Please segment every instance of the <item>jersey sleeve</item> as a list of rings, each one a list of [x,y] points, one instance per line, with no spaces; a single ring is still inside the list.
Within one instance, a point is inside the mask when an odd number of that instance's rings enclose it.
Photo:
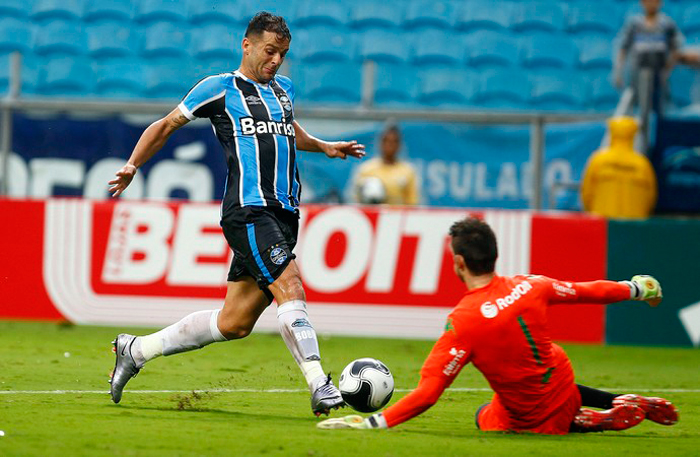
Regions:
[[[190,120],[197,118],[208,118],[218,114],[223,114],[225,109],[225,89],[221,75],[214,75],[203,79],[196,84],[187,94],[180,103],[178,107],[183,114]]]
[[[572,282],[562,281],[542,276],[537,276],[529,278],[529,280],[540,284],[548,301],[550,304],[569,303],[603,304],[614,303],[631,299],[631,288],[626,284],[614,281],[602,280],[587,282]]]
[[[457,334],[451,320],[448,320],[446,331],[436,343],[421,369],[421,378],[417,388],[398,402],[387,409],[382,413],[388,427],[393,427],[410,419],[424,412],[435,404],[446,388],[450,386],[461,370],[470,361],[470,348]]]

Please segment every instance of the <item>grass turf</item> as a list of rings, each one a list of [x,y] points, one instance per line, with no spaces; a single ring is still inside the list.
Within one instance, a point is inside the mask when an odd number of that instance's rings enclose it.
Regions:
[[[274,392],[194,393],[190,390],[237,389],[305,389],[304,381],[281,339],[275,335],[255,334],[245,340],[212,345],[200,351],[154,360],[128,386],[119,406],[109,401],[107,378],[113,364],[110,342],[118,331],[113,328],[59,325],[42,323],[0,322],[0,391],[51,391],[58,390],[105,391],[101,393],[0,393],[0,428],[6,435],[0,438],[0,455],[208,455],[297,455],[301,456],[356,455],[616,455],[697,455],[700,444],[700,392],[653,392],[657,389],[700,390],[700,351],[689,349],[565,345],[581,384],[627,392],[643,388],[672,400],[680,410],[681,422],[669,428],[646,421],[628,431],[581,435],[551,436],[481,432],[474,427],[473,414],[477,407],[490,399],[489,391],[447,391],[435,407],[413,420],[389,431],[322,431],[314,428],[318,420],[310,414],[309,397],[305,392]],[[331,337],[321,340],[324,368],[338,375],[347,362],[355,358],[370,356],[383,360],[392,370],[399,390],[415,387],[421,365],[433,342],[420,341]],[[452,387],[486,388],[487,384],[473,367],[467,366]],[[129,390],[177,390],[185,393],[134,393]],[[392,403],[406,393],[397,391]],[[147,333],[146,329],[132,329],[137,334]]]

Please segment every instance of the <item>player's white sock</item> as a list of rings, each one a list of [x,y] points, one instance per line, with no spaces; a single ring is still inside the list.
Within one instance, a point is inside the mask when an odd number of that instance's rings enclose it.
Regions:
[[[299,300],[293,300],[278,306],[277,313],[280,332],[284,341],[304,375],[310,390],[313,392],[316,387],[325,377],[320,361],[320,353],[316,333],[308,318],[305,301]]]
[[[179,321],[159,331],[152,334],[136,338],[131,349],[132,356],[139,367],[148,361],[161,355],[170,355],[201,348],[213,342],[227,340],[218,329],[217,321],[220,310],[207,310],[189,314]]]

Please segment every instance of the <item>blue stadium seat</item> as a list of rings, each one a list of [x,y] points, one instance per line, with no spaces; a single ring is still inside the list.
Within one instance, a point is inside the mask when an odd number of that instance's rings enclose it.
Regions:
[[[354,35],[350,34],[342,27],[330,27],[318,26],[303,29],[296,34],[299,38],[298,45],[295,45],[294,57],[303,59],[302,60],[307,63],[334,61],[341,62],[351,60],[355,49],[354,40]]]
[[[83,9],[83,0],[36,0],[33,4],[33,8],[31,16],[35,20],[55,19],[74,20],[81,20]]]
[[[684,107],[689,105],[694,102],[700,102],[700,100],[693,100],[693,93],[691,89],[696,83],[700,85],[700,78],[698,78],[699,71],[686,67],[676,67],[672,72],[670,76],[668,85],[670,90],[671,100],[676,107]]]
[[[578,51],[575,43],[568,35],[558,34],[535,34],[524,39],[522,54],[522,63],[525,67],[532,68],[548,67],[555,68],[572,68],[578,60]]]
[[[335,27],[344,25],[348,18],[348,10],[345,2],[337,2],[310,0],[303,0],[299,5],[295,19],[295,26],[309,27],[312,26],[326,26]]]
[[[507,32],[501,32],[490,30],[478,30],[470,35],[465,39],[466,59],[469,66],[482,68],[487,67],[508,67],[517,65],[519,54],[518,42],[514,36]]]
[[[141,60],[137,59],[109,59],[94,64],[96,79],[95,93],[101,97],[120,98],[137,98],[141,97],[141,92],[144,85],[144,71]]]
[[[431,29],[415,32],[413,35],[413,54],[412,58],[415,64],[424,65],[457,65],[461,64],[464,54],[464,48],[463,39],[456,34],[446,31]]]
[[[409,65],[401,64],[394,64],[383,62],[376,65],[374,93],[374,104],[384,106],[401,106],[416,105],[417,89],[418,80],[415,68]]]
[[[597,3],[579,3],[572,6],[569,11],[568,18],[568,23],[569,31],[574,33],[591,32],[604,33],[613,36],[619,31],[623,24],[621,13],[617,5],[613,4],[607,4],[603,7]]]
[[[222,1],[218,0],[198,0],[191,3],[190,16],[190,21],[195,24],[208,23],[212,23],[235,24],[242,25],[248,22],[252,15],[248,2],[237,0]]]
[[[440,0],[431,1],[429,0],[414,0],[409,2],[403,24],[405,28],[413,29],[420,28],[432,28],[447,29],[452,27],[454,23],[455,7],[454,3],[448,1]]]
[[[40,79],[40,92],[46,95],[77,96],[82,96],[89,95],[93,92],[94,84],[94,75],[90,64],[88,60],[80,57],[74,58],[61,57],[49,60],[44,69],[43,75]]]
[[[147,23],[160,21],[181,22],[187,21],[188,17],[187,9],[181,0],[141,0],[136,16],[136,20],[143,23]]]
[[[249,19],[246,20],[246,22],[256,13],[260,11],[267,11],[280,16],[284,17],[289,26],[295,25],[297,11],[299,6],[300,0],[286,0],[282,1],[278,0],[255,0],[254,8],[248,10]],[[292,33],[292,34],[294,38],[294,33]]]
[[[38,28],[35,43],[35,51],[38,55],[59,54],[67,54],[76,55],[83,54],[86,49],[86,37],[81,24],[71,21],[55,20]]]
[[[512,69],[498,69],[484,72],[480,74],[479,89],[474,101],[479,105],[484,107],[504,110],[521,109],[527,107],[530,94],[529,80],[522,74],[518,73],[514,73]]]
[[[196,77],[193,74],[193,67],[190,61],[186,59],[180,58],[175,59],[170,58],[168,59],[150,59],[142,63],[144,68],[143,77],[143,86],[142,93],[149,98],[166,99],[181,99],[187,92],[197,81]]]
[[[209,59],[196,59],[192,61],[193,70],[192,74],[195,81],[197,81],[209,75],[231,72],[238,68],[240,60],[239,58],[230,59],[218,58],[213,58]]]
[[[589,87],[588,96],[590,101],[589,105],[596,111],[613,111],[616,107],[619,101],[621,94],[611,83],[612,74],[608,71],[593,71],[584,73],[584,78],[587,82]]]
[[[87,48],[88,52],[91,56],[99,58],[106,57],[127,56],[133,54],[137,44],[136,35],[133,29],[128,23],[108,21],[109,22],[101,22],[86,26],[87,42]]]
[[[373,29],[364,31],[359,37],[358,54],[358,58],[362,60],[372,60],[376,62],[387,62],[400,63],[407,62],[409,58],[409,43],[405,35],[399,32],[392,30]]]
[[[156,22],[146,28],[144,36],[144,42],[142,51],[142,55],[148,57],[186,57],[188,53],[189,39],[189,28],[179,26],[170,22]]]
[[[475,0],[463,3],[457,14],[457,20],[455,26],[458,30],[477,30],[482,29],[493,30],[506,29],[511,26],[513,19],[514,11],[518,6],[518,4],[508,1],[499,2],[497,8],[491,0]]]
[[[477,91],[478,80],[476,75],[471,70],[446,68],[447,69],[433,69],[420,72],[419,81],[418,100],[422,105],[451,108],[461,108],[470,105]]]
[[[21,81],[20,94],[32,94],[36,93],[40,70],[46,62],[37,60],[32,54],[22,56],[21,63]],[[9,89],[9,81],[11,69],[10,62],[11,53],[0,53],[0,94],[6,94]]]
[[[577,40],[579,52],[579,66],[584,69],[606,69],[611,70],[613,66],[613,42],[609,37],[599,35],[597,36],[590,36]]]
[[[403,3],[387,1],[380,2],[375,0],[357,0],[352,4],[349,25],[357,29],[377,27],[386,29],[400,26],[403,16]]]
[[[694,4],[695,5],[685,7],[683,13],[681,23],[683,32],[687,34],[691,34],[700,33],[700,5]]]
[[[526,31],[539,30],[556,32],[564,30],[566,22],[564,12],[560,3],[536,1],[537,2],[522,2],[515,10],[513,17],[512,28],[518,31]]]
[[[563,72],[549,71],[545,73],[537,73],[529,75],[531,90],[530,103],[533,108],[540,110],[554,110],[577,111],[585,108],[586,98],[586,94],[582,79],[577,72]]]
[[[359,66],[354,63],[324,63],[313,66],[305,65],[297,65],[293,67],[294,80],[299,91],[296,99],[301,103],[341,104],[359,104],[361,99],[361,71]]]
[[[207,23],[207,25],[198,28],[192,31],[192,53],[196,59],[223,59],[234,60],[240,58],[240,40],[235,31],[231,26],[218,23]]]
[[[21,18],[25,18],[29,15],[31,4],[25,0],[0,0],[0,18],[12,17]]]
[[[84,20],[89,21],[115,20],[122,21],[131,21],[134,15],[135,9],[134,4],[132,0],[88,0],[83,17]]]
[[[33,35],[32,30],[26,22],[12,17],[8,17],[0,20],[0,52],[18,51],[23,52],[29,51],[33,45]]]

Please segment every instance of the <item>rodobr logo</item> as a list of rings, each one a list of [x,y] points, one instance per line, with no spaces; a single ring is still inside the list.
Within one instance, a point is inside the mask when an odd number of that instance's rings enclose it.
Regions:
[[[503,310],[511,305],[532,289],[532,284],[527,281],[523,281],[512,289],[510,293],[506,296],[495,300],[496,305],[489,301],[486,302],[481,305],[480,310],[483,316],[488,319],[495,318],[500,310]]]
[[[294,137],[295,133],[293,124],[284,122],[256,120],[251,117],[242,117],[240,120],[240,127],[243,135],[275,134]]]
[[[483,316],[486,318],[490,319],[495,317],[498,313],[498,308],[494,304],[489,301],[487,301],[481,305],[480,310]]]

